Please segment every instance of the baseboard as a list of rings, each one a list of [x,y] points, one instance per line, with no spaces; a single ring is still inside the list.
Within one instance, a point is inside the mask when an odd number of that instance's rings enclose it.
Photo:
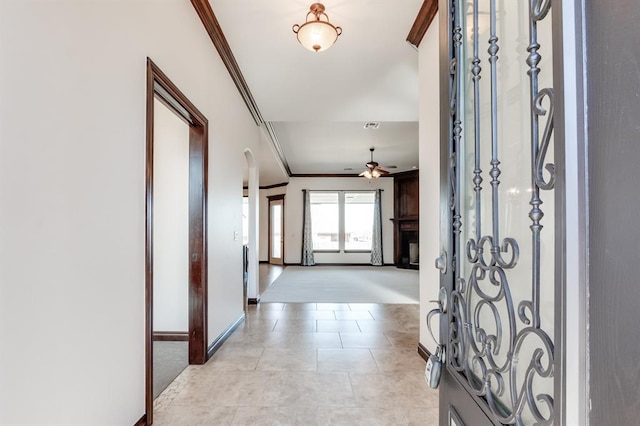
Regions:
[[[354,262],[348,263],[342,263],[328,262],[326,263],[317,263],[313,266],[373,266],[369,263],[352,263]]]
[[[245,313],[243,312],[237,320],[232,324],[213,341],[209,346],[207,350],[207,360],[209,360],[222,345],[229,337],[238,327],[245,319]]]
[[[188,332],[166,331],[157,331],[153,333],[153,341],[189,341],[189,336]]]
[[[424,362],[428,361],[428,360],[431,355],[430,351],[421,343],[419,343],[418,346],[418,354],[426,361]]]
[[[267,264],[270,262],[267,260],[260,260],[259,263],[262,264]]]
[[[248,298],[248,304],[251,305],[255,305],[259,304],[260,300],[260,297],[255,297],[257,298]]]
[[[147,426],[147,417],[146,413],[144,414],[143,414],[141,418],[133,425],[135,426]]]
[[[372,264],[366,262],[362,263],[338,263],[330,262],[324,263],[317,263],[313,266],[394,266],[394,264],[393,263],[381,265],[370,265]],[[299,263],[287,263],[286,266],[301,266],[301,264]]]

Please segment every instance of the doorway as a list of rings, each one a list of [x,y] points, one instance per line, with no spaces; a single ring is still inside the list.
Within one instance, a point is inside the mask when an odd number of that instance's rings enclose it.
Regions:
[[[188,320],[189,260],[187,255],[189,240],[189,127],[183,120],[156,97],[154,101],[153,201],[153,287],[153,395],[154,399],[188,366]]]
[[[275,196],[268,197],[269,201],[269,264],[284,265],[284,195],[277,195]]]
[[[147,424],[153,423],[154,337],[159,340],[186,340],[188,347],[188,364],[202,364],[206,362],[207,340],[207,185],[208,177],[207,170],[208,122],[204,116],[151,60],[147,59],[146,130],[146,198],[145,209],[146,217],[145,240],[145,403]],[[183,178],[182,203],[187,211],[180,212],[183,216],[174,228],[181,228],[182,254],[173,252],[170,257],[180,257],[175,263],[176,275],[186,275],[178,280],[186,282],[186,288],[181,290],[187,301],[186,318],[178,319],[175,323],[177,328],[186,328],[186,330],[163,330],[154,336],[154,327],[155,305],[154,289],[160,290],[161,280],[167,277],[153,276],[161,270],[154,267],[154,260],[161,261],[156,258],[156,248],[154,238],[159,236],[162,215],[157,216],[160,199],[156,200],[157,192],[153,182],[159,175],[154,168],[163,165],[155,155],[156,140],[154,136],[156,128],[156,113],[161,114],[159,104],[187,125],[185,146],[183,170],[180,174]],[[165,237],[160,237],[159,244]]]

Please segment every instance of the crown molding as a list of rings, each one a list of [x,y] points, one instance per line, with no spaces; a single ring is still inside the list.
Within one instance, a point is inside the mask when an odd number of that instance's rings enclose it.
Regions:
[[[288,182],[282,182],[284,183],[272,184],[273,185],[260,186],[259,189],[262,190],[274,189],[275,188],[284,187],[288,185]]]
[[[231,49],[208,0],[190,0],[202,22],[230,75],[241,95],[254,120],[258,126],[265,122],[238,65]]]
[[[265,121],[242,73],[218,21],[208,0],[190,0],[193,6],[201,20],[205,29],[214,45],[254,120],[257,126],[261,127],[265,133],[283,170],[288,176],[292,175],[291,171],[283,151],[280,145],[274,130],[270,122]]]
[[[273,127],[271,122],[265,122],[261,127],[266,135],[267,139],[270,143],[272,150],[276,157],[279,161],[283,171],[287,176],[292,177],[292,172],[289,165],[287,161],[283,150],[280,144],[274,128]]]

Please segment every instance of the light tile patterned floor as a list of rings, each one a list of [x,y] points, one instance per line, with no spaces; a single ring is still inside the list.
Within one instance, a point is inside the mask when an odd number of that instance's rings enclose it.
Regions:
[[[154,425],[415,425],[438,425],[438,392],[426,387],[423,376],[425,361],[417,354],[419,314],[419,305],[345,304],[271,304],[250,305],[246,320],[224,344],[208,363],[202,366],[190,366],[155,400]]]

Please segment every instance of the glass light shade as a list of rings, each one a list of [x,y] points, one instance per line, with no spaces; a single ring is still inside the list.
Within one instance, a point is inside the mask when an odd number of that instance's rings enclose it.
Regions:
[[[298,28],[297,34],[297,38],[301,45],[307,49],[312,51],[319,52],[326,50],[334,44],[338,38],[339,32],[335,27],[327,22],[318,20],[307,22]]]
[[[363,174],[364,177],[368,179],[372,179],[373,176],[372,175],[370,171],[371,170],[366,170]]]
[[[371,174],[373,178],[377,178],[381,176],[381,172],[377,169],[374,169],[371,173]]]

